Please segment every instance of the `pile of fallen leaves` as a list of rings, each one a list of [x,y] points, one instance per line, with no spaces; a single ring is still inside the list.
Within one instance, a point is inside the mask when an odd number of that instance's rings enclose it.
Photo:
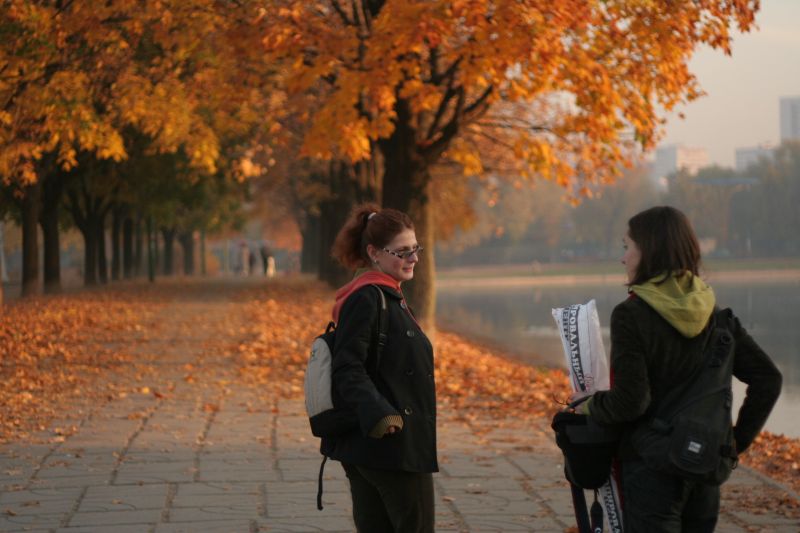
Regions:
[[[256,298],[243,303],[250,327],[244,333],[244,339],[235,347],[239,355],[240,377],[245,383],[266,387],[285,398],[297,398],[303,395],[303,378],[313,338],[323,332],[329,320],[333,293],[319,283],[287,283],[269,285]]]
[[[74,398],[89,400],[104,399],[113,384],[104,382],[103,387],[89,386],[105,371],[115,369],[131,361],[130,346],[144,340],[157,327],[151,319],[158,306],[129,291],[90,291],[79,294],[41,297],[21,301],[3,307],[0,317],[0,378],[4,386],[0,389],[0,442],[23,438],[32,432],[45,430],[49,421],[63,413],[64,405]]]
[[[437,395],[442,408],[457,411],[460,416],[471,418],[488,415],[494,418],[544,418],[548,420],[569,400],[568,383],[566,373],[557,369],[547,369],[531,367],[514,361],[493,349],[469,341],[458,335],[439,331],[436,337],[436,365]]]
[[[776,435],[764,430],[755,440],[751,446],[740,458],[740,462],[763,473],[768,476],[788,484],[796,491],[800,492],[800,439],[787,437],[783,435]]]

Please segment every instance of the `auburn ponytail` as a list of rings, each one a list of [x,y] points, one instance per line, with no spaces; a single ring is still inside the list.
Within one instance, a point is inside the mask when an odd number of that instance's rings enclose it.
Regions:
[[[383,209],[375,203],[365,203],[356,206],[351,212],[346,222],[337,235],[330,255],[346,268],[352,270],[370,266],[370,259],[367,253],[367,245],[370,244],[378,248],[383,248],[396,236],[406,229],[415,229],[411,220],[404,212],[389,208]]]

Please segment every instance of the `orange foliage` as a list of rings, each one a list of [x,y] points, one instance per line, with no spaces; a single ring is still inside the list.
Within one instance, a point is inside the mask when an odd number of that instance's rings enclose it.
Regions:
[[[211,173],[216,171],[224,142],[253,133],[254,124],[267,126],[263,111],[271,105],[261,90],[268,79],[268,66],[257,56],[259,2],[239,2],[230,5],[212,0],[169,0],[156,2],[83,0],[79,2],[32,2],[28,0],[9,0],[0,7],[3,28],[0,55],[0,177],[29,184],[37,179],[37,162],[46,153],[55,153],[62,168],[69,169],[78,165],[78,152],[88,152],[100,159],[123,160],[129,153],[122,134],[131,127],[149,138],[153,153],[172,153],[182,149],[193,167]]]
[[[280,0],[272,13],[264,39],[269,59],[284,66],[285,86],[290,94],[314,94],[319,98],[315,108],[303,108],[310,125],[305,135],[304,154],[314,157],[358,160],[372,156],[370,140],[387,139],[399,123],[411,130],[419,152],[434,162],[445,148],[451,160],[459,162],[467,175],[486,169],[476,143],[465,137],[449,146],[452,136],[492,114],[491,125],[484,124],[483,134],[500,139],[522,175],[551,178],[566,186],[574,181],[605,182],[630,155],[635,145],[651,149],[658,138],[662,121],[658,114],[702,94],[686,63],[701,43],[730,53],[730,27],[745,31],[752,27],[758,1],[634,2],[627,0],[522,0],[508,3],[483,0],[324,1]]]

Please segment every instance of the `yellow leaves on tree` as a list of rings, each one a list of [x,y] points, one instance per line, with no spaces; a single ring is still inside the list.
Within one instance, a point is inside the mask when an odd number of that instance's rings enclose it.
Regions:
[[[264,39],[268,60],[281,63],[288,92],[313,92],[319,103],[306,116],[310,123],[303,152],[314,157],[371,158],[370,141],[388,138],[401,121],[397,115],[401,99],[413,113],[408,123],[419,147],[433,147],[441,139],[465,134],[468,125],[481,120],[499,105],[517,104],[530,107],[522,120],[500,113],[493,129],[485,130],[507,150],[507,162],[516,162],[516,174],[548,177],[567,187],[576,181],[601,182],[616,174],[618,165],[629,160],[635,147],[652,148],[660,133],[659,113],[702,94],[686,64],[697,46],[704,44],[730,51],[730,26],[746,32],[752,25],[758,1],[646,2],[585,0],[500,2],[488,0],[391,0],[384,2],[283,0],[275,11],[266,15],[270,20]],[[452,151],[468,172],[481,170],[478,153],[487,143],[467,142]],[[468,157],[466,148],[477,154]]]
[[[12,0],[2,5],[3,40],[0,44],[0,124],[0,174],[5,179],[35,180],[37,171],[36,162],[44,153],[55,152],[62,167],[68,169],[76,165],[78,152],[88,152],[100,159],[120,160],[128,156],[122,133],[131,127],[150,138],[152,153],[172,153],[183,149],[193,167],[208,173],[216,172],[223,143],[240,142],[260,124],[268,122],[263,119],[268,97],[262,89],[269,79],[269,67],[259,53],[254,1],[232,7],[210,0],[144,2],[94,0],[56,4]]]

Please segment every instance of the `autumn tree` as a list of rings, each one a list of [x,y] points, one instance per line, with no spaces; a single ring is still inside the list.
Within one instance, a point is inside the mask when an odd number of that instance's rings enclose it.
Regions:
[[[101,160],[121,161],[127,157],[126,130],[136,130],[148,139],[152,153],[174,153],[180,149],[194,167],[213,174],[219,161],[222,141],[262,122],[263,85],[269,82],[268,67],[256,53],[263,8],[259,2],[245,1],[236,5],[207,0],[152,2],[119,1],[111,2],[35,2],[16,0],[2,3],[0,68],[3,73],[0,89],[0,175],[6,183],[23,188],[25,220],[35,220],[41,205],[41,192],[49,180],[59,181],[62,173],[77,166],[80,153]],[[28,254],[25,263],[25,292],[35,291],[38,261]],[[25,248],[33,251],[39,247],[33,242]],[[60,185],[48,189],[58,192]]]
[[[477,125],[501,101],[526,102],[530,110],[513,124],[514,140],[509,146],[526,176],[552,178],[576,195],[587,185],[611,180],[629,157],[633,143],[647,150],[654,146],[660,127],[659,110],[668,110],[701,94],[687,64],[695,48],[701,43],[730,52],[729,28],[750,29],[759,1],[716,0],[700,3],[692,1],[650,2],[584,0],[499,2],[488,0],[357,0],[352,2],[279,0],[265,37],[269,60],[282,61],[288,70],[285,84],[290,92],[306,92],[321,80],[332,85],[311,117],[303,152],[317,158],[371,159],[376,143],[383,157],[383,204],[407,211],[417,223],[419,240],[432,249],[434,221],[430,206],[432,167],[447,153],[474,166],[481,159],[474,146],[459,141],[464,131]],[[419,265],[411,296],[424,321],[431,321],[434,308],[433,260],[429,257]]]

